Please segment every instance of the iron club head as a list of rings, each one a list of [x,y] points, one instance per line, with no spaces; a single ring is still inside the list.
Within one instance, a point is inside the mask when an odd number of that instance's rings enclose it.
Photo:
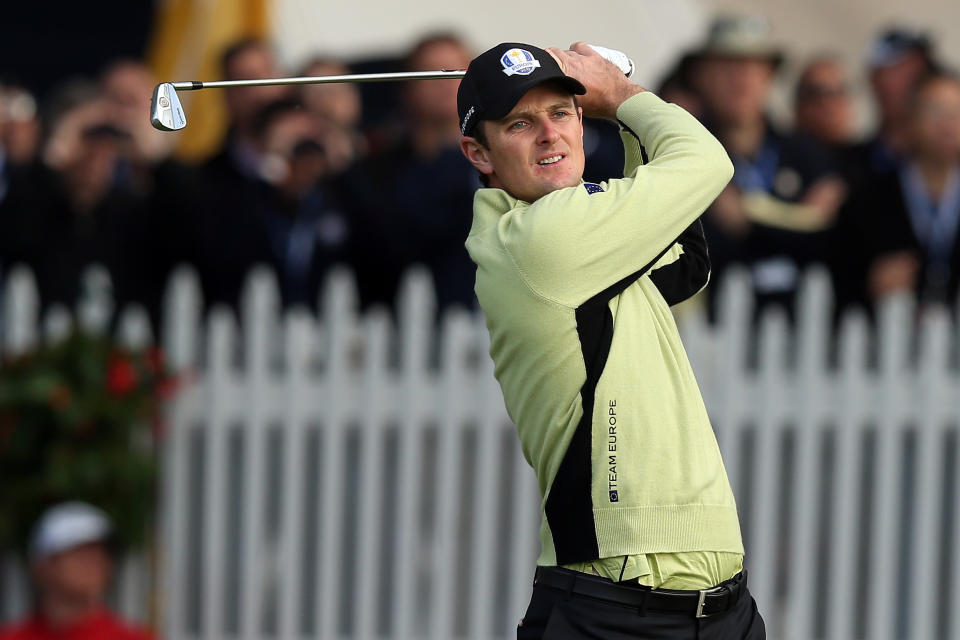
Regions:
[[[186,125],[186,118],[182,107],[173,84],[169,83],[160,83],[154,90],[151,102],[151,124],[157,129],[165,131],[175,131],[183,129]]]

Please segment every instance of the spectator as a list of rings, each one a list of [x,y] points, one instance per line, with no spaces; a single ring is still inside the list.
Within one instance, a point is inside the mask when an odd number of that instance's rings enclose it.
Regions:
[[[187,260],[198,268],[208,305],[220,303],[237,308],[246,270],[258,262],[269,263],[269,254],[245,252],[253,245],[259,249],[262,238],[242,238],[243,233],[263,234],[261,222],[268,185],[265,180],[260,115],[274,102],[286,99],[294,93],[290,87],[279,86],[229,88],[224,90],[229,122],[227,137],[221,150],[202,167],[200,192],[196,202],[190,209],[189,231],[185,234]],[[252,79],[282,76],[269,45],[264,40],[249,38],[238,41],[226,48],[221,58],[222,76],[227,79]]]
[[[0,85],[0,176],[5,175],[7,163],[11,167],[26,167],[36,160],[40,144],[41,130],[36,101],[32,95],[24,88],[13,84]],[[0,177],[0,199],[2,199],[3,178]]]
[[[411,82],[404,85],[402,99],[409,142],[413,145],[416,155],[422,158],[431,158],[453,146],[451,140],[455,138],[459,147],[459,123],[457,113],[457,92],[459,80],[440,80],[427,82]],[[421,39],[406,56],[405,67],[408,71],[420,71],[442,69],[463,69],[470,61],[470,51],[457,36],[450,34],[435,34]]]
[[[144,96],[150,95],[156,81],[149,69],[140,61],[125,59],[110,64],[101,75],[100,86],[112,123],[130,135],[129,154],[121,176],[127,188],[147,203],[144,215],[128,220],[130,240],[138,249],[138,271],[127,274],[128,279],[136,278],[137,301],[144,305],[155,327],[159,326],[163,295],[172,270],[179,263],[192,261],[193,257],[188,251],[194,204],[200,187],[198,170],[173,159],[172,152],[178,136],[155,130],[144,116]]]
[[[136,246],[130,226],[144,215],[145,199],[130,190],[122,177],[126,172],[131,155],[131,136],[116,125],[105,100],[94,85],[79,83],[64,88],[51,110],[50,133],[43,149],[43,162],[12,184],[0,211],[5,227],[0,258],[6,263],[24,263],[32,269],[36,278],[42,306],[59,303],[71,308],[85,291],[82,276],[87,266],[96,263],[104,265],[113,276],[113,299],[121,305],[144,295],[139,274],[140,247]]]
[[[657,93],[664,101],[676,104],[699,119],[703,118],[703,106],[700,98],[692,86],[690,78],[692,57],[688,55],[683,57],[673,68],[669,69],[660,82]]]
[[[843,145],[851,143],[854,137],[853,120],[853,107],[848,79],[841,63],[835,56],[821,56],[810,61],[800,73],[795,92],[795,123],[796,129],[824,145]]]
[[[360,134],[358,129],[362,114],[361,94],[356,84],[350,83],[332,83],[334,84],[306,85],[301,88],[301,98],[310,113],[314,115],[323,132],[326,146],[324,150],[328,164],[327,171],[333,174],[340,174],[354,162],[366,154],[367,146],[366,141]],[[300,74],[307,76],[343,75],[350,73],[349,67],[332,59],[318,57],[304,67]]]
[[[0,84],[0,204],[4,200],[16,175],[34,159],[39,141],[39,124],[36,117],[37,105],[32,96],[25,91],[14,86]],[[0,239],[0,265],[3,261],[3,241]]]
[[[224,90],[229,122],[228,134],[222,149],[206,166],[207,178],[220,182],[224,189],[244,188],[249,181],[257,181],[260,159],[257,146],[256,118],[268,104],[291,96],[291,88],[284,86],[228,88]],[[244,39],[227,48],[221,58],[221,69],[225,80],[252,79],[278,77],[282,75],[274,59],[273,52],[264,41],[257,39]]]
[[[908,107],[916,82],[925,75],[938,69],[932,53],[932,44],[924,34],[901,27],[893,27],[879,34],[871,45],[868,56],[868,62],[870,82],[879,112],[879,127],[866,146],[866,161],[871,172],[884,173],[895,169],[906,150],[908,135]]]
[[[335,83],[330,84],[306,85],[302,87],[304,103],[311,112],[345,128],[356,129],[359,125],[362,114],[362,106],[360,93],[356,85],[351,83]],[[350,73],[350,69],[344,64],[331,58],[316,57],[301,70],[301,75],[312,76],[346,75]]]
[[[795,137],[778,133],[765,116],[774,77],[782,56],[770,38],[768,24],[756,17],[726,16],[714,21],[705,45],[689,57],[691,83],[703,102],[707,122],[729,153],[735,167],[734,179],[706,214],[704,221],[717,279],[722,279],[725,267],[734,262],[746,264],[750,270],[759,310],[768,303],[781,304],[790,312],[803,266],[822,257],[823,233],[831,224],[845,194],[842,180],[830,174],[829,161],[818,149]],[[721,287],[713,286],[710,291],[718,292]]]
[[[876,177],[855,196],[845,210],[838,228],[834,267],[836,285],[842,304],[871,304],[894,291],[913,290],[924,303],[954,303],[960,283],[960,243],[957,236],[960,223],[960,80],[956,76],[935,73],[921,80],[908,107],[904,143],[905,158],[898,169]]]
[[[854,106],[848,77],[839,59],[831,55],[823,55],[808,62],[801,72],[794,93],[795,127],[797,133],[808,138],[818,144],[830,154],[832,163],[845,180],[849,191],[853,191],[866,180],[869,170],[865,155],[865,145],[855,143],[854,118]]]
[[[102,511],[88,504],[71,502],[54,506],[44,513],[35,528],[30,544],[29,557],[36,597],[33,613],[21,623],[0,631],[0,640],[149,640],[154,636],[150,632],[125,623],[107,608],[106,597],[113,571],[110,545],[112,525]]]
[[[156,130],[144,116],[144,97],[151,94],[156,81],[148,67],[140,61],[126,59],[116,61],[105,69],[100,78],[100,87],[113,123],[127,132],[132,137],[131,160],[135,163],[134,170],[148,174],[134,176],[141,181],[148,181],[150,168],[168,158],[173,150],[177,137]]]
[[[261,160],[258,179],[242,192],[214,191],[200,213],[200,222],[194,234],[198,244],[198,264],[203,285],[210,302],[223,302],[237,309],[247,273],[258,263],[271,266],[278,279],[284,307],[298,304],[315,308],[322,280],[331,265],[347,261],[350,237],[349,219],[336,202],[324,180],[329,167],[324,151],[326,142],[321,129],[311,114],[296,101],[284,100],[268,105],[258,117],[256,145]]]
[[[425,264],[433,276],[439,309],[458,304],[473,307],[476,303],[473,291],[475,268],[463,245],[471,224],[473,195],[479,183],[476,173],[461,153],[457,100],[458,80],[433,80],[428,82],[411,82],[403,87],[402,100],[405,127],[399,139],[388,149],[372,156],[347,173],[342,182],[345,198],[364,233],[355,261],[362,304],[366,306],[376,303],[392,305],[402,271],[414,264]],[[455,35],[437,34],[426,37],[416,44],[406,58],[405,67],[409,71],[467,68],[472,54]]]

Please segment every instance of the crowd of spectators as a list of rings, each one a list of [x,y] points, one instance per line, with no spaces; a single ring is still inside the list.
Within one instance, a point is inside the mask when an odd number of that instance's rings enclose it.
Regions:
[[[329,85],[224,89],[230,129],[218,152],[201,164],[181,163],[174,154],[175,137],[151,129],[145,106],[155,81],[144,62],[119,59],[96,78],[70,81],[38,104],[28,91],[12,82],[0,86],[0,275],[21,262],[35,273],[43,307],[58,303],[71,307],[85,293],[84,266],[97,261],[110,271],[116,305],[141,302],[156,321],[170,271],[183,262],[197,269],[207,307],[221,303],[237,309],[248,271],[262,263],[275,272],[283,304],[316,307],[322,282],[332,266],[344,263],[355,272],[361,305],[393,305],[402,274],[413,264],[424,265],[433,274],[439,310],[453,305],[474,306],[474,269],[464,248],[478,176],[460,153],[455,79],[392,85]],[[923,34],[896,27],[878,34],[868,50],[867,74],[878,117],[874,133],[857,139],[851,77],[837,56],[822,54],[803,65],[793,92],[793,127],[775,125],[770,115],[771,94],[785,58],[764,21],[753,16],[718,17],[701,46],[685,54],[654,90],[704,120],[728,151],[735,165],[735,178],[703,217],[714,266],[715,293],[731,264],[747,267],[759,309],[775,303],[791,311],[804,268],[817,262],[830,266],[839,308],[872,305],[893,290],[913,290],[923,302],[953,302],[960,287],[960,81],[937,61],[932,42]],[[456,34],[427,35],[387,71],[464,68],[474,53]],[[586,179],[600,181],[620,176],[623,158],[616,125],[601,121],[585,121]],[[221,56],[224,79],[285,76],[268,42],[251,39],[232,44]],[[374,70],[375,64],[350,65],[333,57],[316,57],[294,72],[312,75]]]
[[[716,19],[703,46],[683,58],[666,88],[704,121],[725,146],[735,166],[734,179],[705,214],[704,222],[714,265],[715,284],[720,284],[729,265],[740,264],[749,270],[758,311],[774,303],[792,314],[803,270],[813,264],[825,264],[832,273],[837,312],[856,306],[871,313],[878,299],[899,290],[913,291],[922,303],[954,303],[960,281],[960,249],[956,224],[960,216],[960,80],[935,59],[932,42],[924,34],[896,27],[878,34],[868,50],[867,73],[878,122],[875,131],[860,140],[856,135],[852,81],[838,58],[829,54],[818,55],[801,67],[793,95],[793,129],[787,131],[773,124],[769,115],[771,91],[783,58],[764,21],[744,16]]]

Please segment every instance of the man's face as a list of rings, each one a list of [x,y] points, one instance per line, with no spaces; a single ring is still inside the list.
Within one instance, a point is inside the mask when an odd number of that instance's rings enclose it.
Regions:
[[[102,81],[102,87],[104,95],[111,106],[125,122],[135,116],[142,120],[142,108],[144,91],[151,92],[155,82],[148,68],[144,64],[129,62],[124,62],[113,67],[105,76]]]
[[[340,126],[352,128],[358,124],[362,113],[361,95],[357,85],[353,83],[332,83],[317,85],[307,85],[302,88],[303,99],[308,109]],[[312,65],[306,71],[306,75],[312,76],[335,75],[343,75],[351,72],[345,65],[334,62],[323,61]]]
[[[774,68],[770,61],[764,58],[725,56],[716,56],[703,59],[696,64],[693,71],[694,83],[702,95],[712,115],[720,125],[740,125],[752,123],[763,118],[774,77]]]
[[[419,122],[458,122],[457,109],[457,94],[460,81],[443,79],[407,83],[404,88],[404,103],[409,116]],[[453,42],[436,42],[422,50],[410,66],[410,71],[419,71],[439,69],[465,69],[470,63],[472,56],[466,48]]]
[[[837,62],[825,60],[808,68],[801,80],[796,103],[796,123],[798,128],[827,143],[838,144],[848,142],[853,135],[853,105],[844,70]]]
[[[902,59],[892,64],[874,69],[871,73],[870,78],[871,84],[881,112],[881,118],[885,121],[897,122],[904,118],[907,114],[911,94],[917,81],[924,73],[928,66],[925,56],[919,52],[911,52]]]
[[[261,148],[265,163],[265,178],[287,196],[294,199],[303,196],[321,179],[326,168],[325,155],[323,149],[323,142],[315,119],[307,111],[299,110],[285,113],[271,122],[264,133]]]
[[[947,165],[955,164],[960,158],[960,83],[950,78],[942,78],[927,83],[917,97],[912,111],[911,126],[911,136],[912,150],[915,157],[926,162]]]
[[[37,585],[46,619],[52,626],[61,628],[71,626],[102,604],[108,588],[111,571],[110,558],[105,548],[99,544],[88,544],[61,552],[39,561],[34,568]]]
[[[521,200],[532,202],[547,194],[559,189],[579,184],[584,170],[583,132],[581,114],[570,93],[550,85],[542,85],[529,90],[505,118],[493,121],[481,121],[478,126],[484,126],[488,144],[486,149],[473,138],[463,138],[463,149],[466,156],[479,171],[489,176],[490,186],[500,188]]]
[[[290,95],[291,91],[290,86],[263,86],[259,87],[235,87],[227,89],[224,94],[232,123],[242,129],[251,127],[256,116],[266,105]],[[264,79],[282,75],[275,62],[271,50],[262,46],[251,46],[235,56],[226,69],[225,74],[228,80],[245,79]]]

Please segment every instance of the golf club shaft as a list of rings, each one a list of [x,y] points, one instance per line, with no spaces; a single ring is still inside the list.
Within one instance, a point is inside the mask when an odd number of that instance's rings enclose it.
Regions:
[[[277,78],[211,81],[182,81],[169,83],[177,90],[189,91],[210,88],[218,88],[316,84],[403,81],[438,79],[458,79],[465,75],[466,69],[457,70],[436,70],[426,71],[377,73]],[[634,63],[622,52],[595,45],[590,45],[602,56],[617,65],[628,77],[634,71]]]
[[[336,83],[358,83],[462,78],[466,73],[466,69],[405,72],[377,73],[275,78],[207,81],[181,81],[158,84],[154,89],[151,100],[150,121],[155,128],[164,131],[178,131],[184,128],[187,122],[182,106],[177,96],[177,91],[191,91],[210,88],[222,88],[288,85],[306,85]],[[633,61],[623,53],[618,51],[591,45],[602,56],[617,66],[628,78],[634,72]]]
[[[464,76],[466,70],[447,70],[357,74],[256,79],[207,81],[181,81],[169,83],[178,91],[187,91],[212,88],[249,87],[263,86],[341,83],[404,81],[436,79],[458,79]]]

